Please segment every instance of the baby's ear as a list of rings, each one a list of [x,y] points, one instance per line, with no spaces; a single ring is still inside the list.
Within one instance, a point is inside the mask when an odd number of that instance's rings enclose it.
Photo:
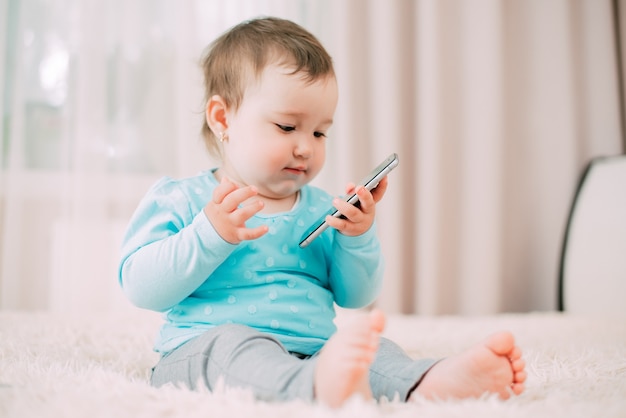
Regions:
[[[228,121],[227,119],[228,107],[224,99],[218,95],[214,95],[207,101],[205,113],[207,124],[217,136],[221,132],[225,132],[228,128]]]

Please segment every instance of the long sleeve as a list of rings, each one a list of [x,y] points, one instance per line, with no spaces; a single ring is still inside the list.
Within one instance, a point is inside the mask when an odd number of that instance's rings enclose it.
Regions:
[[[217,233],[206,217],[199,204],[193,205],[193,201],[171,182],[166,179],[156,185],[141,202],[131,220],[122,247],[122,258],[119,271],[119,281],[129,300],[139,307],[159,311],[164,311],[179,303],[196,290],[236,247],[224,241]]]
[[[157,352],[165,353],[212,327],[231,322],[245,324],[275,337],[290,351],[307,354],[316,353],[336,330],[334,305],[353,308],[364,307],[376,298],[381,288],[383,265],[374,226],[358,237],[347,237],[330,228],[303,250],[298,245],[300,237],[330,204],[332,197],[322,190],[309,186],[301,188],[299,202],[290,211],[268,214],[258,213],[245,223],[250,229],[265,224],[269,231],[260,238],[232,245],[222,239],[202,211],[218,184],[210,170],[193,177],[179,180],[165,179],[155,185],[140,203],[129,224],[123,243],[118,279],[128,299],[139,307],[168,313],[155,344]]]
[[[380,245],[375,233],[375,223],[369,230],[360,236],[348,237],[336,232],[333,244],[331,271],[330,272],[330,284],[337,304],[342,307],[351,308],[360,308],[372,303],[379,294],[382,285],[384,266],[384,261],[381,254]]]

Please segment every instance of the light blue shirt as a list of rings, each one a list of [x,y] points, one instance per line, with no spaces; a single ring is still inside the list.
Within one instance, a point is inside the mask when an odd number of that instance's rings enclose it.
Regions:
[[[301,189],[299,202],[288,212],[255,215],[245,224],[250,227],[266,224],[270,231],[260,238],[233,245],[222,239],[213,227],[203,211],[218,184],[211,170],[196,176],[179,180],[164,178],[154,185],[140,203],[130,221],[122,246],[119,281],[127,297],[138,307],[164,312],[165,322],[155,343],[155,350],[164,354],[212,327],[227,323],[245,324],[277,338],[290,351],[305,354],[315,354],[336,330],[333,320],[335,316],[334,305],[351,308],[363,307],[374,301],[382,285],[383,262],[374,227],[358,237],[346,237],[330,227],[303,250],[298,244],[302,235],[331,206],[332,196],[318,188],[308,185]]]

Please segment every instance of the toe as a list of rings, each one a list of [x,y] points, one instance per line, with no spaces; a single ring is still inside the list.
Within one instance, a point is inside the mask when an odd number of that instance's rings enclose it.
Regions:
[[[518,359],[522,357],[522,353],[520,348],[517,346],[515,346],[509,355],[510,360],[513,361]]]
[[[516,360],[511,362],[511,366],[513,371],[516,372],[521,371],[525,369],[525,361],[522,359],[518,359]]]
[[[375,309],[370,312],[370,318],[372,329],[374,332],[381,333],[384,329],[385,324],[386,320],[384,315],[382,311],[377,309]]]
[[[501,399],[506,400],[510,398],[512,389],[506,388],[500,392],[499,395]]]
[[[523,383],[516,383],[511,386],[511,388],[512,392],[517,395],[521,394],[524,390],[525,388]]]

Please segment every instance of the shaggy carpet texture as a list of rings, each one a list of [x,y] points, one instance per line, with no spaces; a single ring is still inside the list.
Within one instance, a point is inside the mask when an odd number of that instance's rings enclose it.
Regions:
[[[579,317],[554,313],[514,314],[485,317],[437,317],[389,316],[385,335],[399,342],[413,357],[443,357],[459,352],[497,330],[508,329],[514,332],[524,352],[528,372],[527,389],[522,395],[503,401],[491,396],[467,400],[430,401],[422,399],[408,405],[393,399],[376,402],[352,398],[341,409],[330,409],[320,404],[297,401],[278,403],[256,401],[247,391],[224,388],[213,392],[194,392],[174,387],[152,388],[148,382],[150,369],[158,358],[151,350],[153,338],[160,322],[159,316],[142,312],[136,315],[113,313],[78,317],[68,315],[45,313],[0,312],[0,417],[112,417],[116,418],[159,417],[285,417],[294,418],[317,417],[465,417],[626,417],[626,321],[622,319]],[[340,327],[348,314],[341,314],[337,321]]]

